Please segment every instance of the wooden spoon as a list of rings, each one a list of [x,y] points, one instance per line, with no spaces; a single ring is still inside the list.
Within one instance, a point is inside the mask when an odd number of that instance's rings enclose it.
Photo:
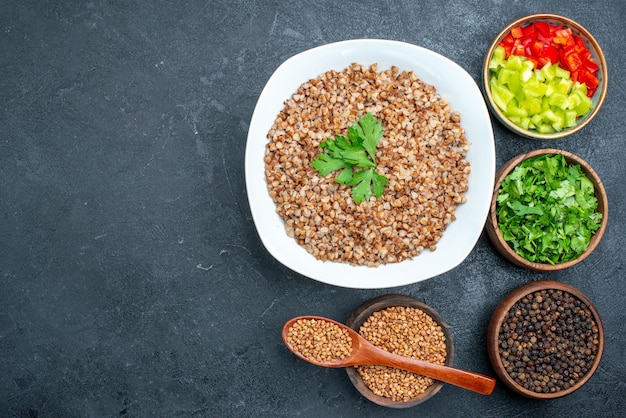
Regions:
[[[409,371],[485,395],[489,395],[493,392],[495,385],[495,379],[481,374],[462,370],[396,355],[381,349],[373,345],[354,330],[345,325],[328,318],[316,316],[300,316],[287,321],[283,327],[282,336],[285,345],[295,354],[302,359],[316,365],[325,367],[338,368],[361,365],[381,365]],[[352,350],[350,355],[344,359],[330,362],[321,362],[305,357],[288,342],[288,330],[299,320],[310,320],[312,319],[330,322],[340,327],[348,332],[352,341]]]

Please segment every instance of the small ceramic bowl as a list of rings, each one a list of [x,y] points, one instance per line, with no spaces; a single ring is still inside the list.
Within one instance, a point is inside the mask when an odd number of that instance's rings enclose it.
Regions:
[[[367,301],[351,314],[345,324],[358,332],[361,326],[373,313],[379,311],[392,307],[410,307],[418,309],[430,316],[441,328],[444,334],[446,341],[446,356],[445,365],[452,366],[453,362],[454,352],[452,338],[448,326],[434,309],[412,297],[403,295],[393,294],[381,296]],[[398,401],[394,401],[389,398],[377,395],[368,387],[355,367],[348,367],[346,370],[349,377],[354,386],[364,397],[377,404],[386,407],[399,409],[412,407],[428,400],[440,391],[443,386],[442,382],[436,381],[427,388],[425,392],[417,396],[406,402]]]
[[[529,398],[546,400],[558,398],[568,395],[582,387],[591,377],[598,367],[603,353],[604,343],[604,331],[600,316],[591,301],[579,290],[569,285],[554,281],[537,281],[522,286],[516,289],[504,298],[493,313],[488,329],[488,354],[492,365],[499,378],[514,392]],[[540,308],[545,301],[545,307],[550,305],[549,298],[553,297],[548,293],[541,300],[532,295],[542,291],[566,292],[586,305],[587,309],[585,319],[581,320],[584,311],[581,306],[578,315],[578,320],[586,322],[588,318],[592,318],[595,323],[594,335],[598,338],[589,344],[594,345],[595,354],[590,355],[586,373],[579,377],[575,384],[551,393],[539,392],[530,389],[516,380],[507,369],[505,365],[505,352],[515,352],[510,345],[503,345],[504,340],[499,341],[499,335],[504,326],[509,326],[511,321],[509,312],[514,305],[528,296],[531,303],[537,303]],[[555,349],[551,357],[554,364],[547,362],[533,362],[531,369],[536,369],[542,364],[543,370],[550,365],[550,371],[541,372],[543,376],[554,377],[560,371],[559,360],[561,355],[567,356],[568,351],[580,352],[570,348]],[[565,330],[561,326],[548,330],[552,323],[546,328],[540,327],[543,331],[537,331],[535,337],[531,336],[528,348],[535,344],[535,350],[541,344],[542,349],[548,350],[546,341]],[[578,358],[572,362],[572,372],[582,373],[580,368],[576,369]],[[561,314],[566,318],[570,316],[565,308]],[[525,332],[522,326],[518,326],[514,331]],[[509,368],[513,362],[508,360]],[[531,352],[525,356],[534,356]],[[590,342],[593,337],[586,337]],[[552,337],[547,333],[553,331]],[[570,373],[568,379],[574,377]]]
[[[605,99],[608,86],[608,76],[607,63],[602,49],[590,32],[581,25],[573,20],[566,17],[554,14],[543,13],[530,15],[517,19],[509,24],[497,35],[487,51],[483,66],[483,89],[490,109],[500,122],[512,131],[524,137],[538,139],[556,139],[565,137],[581,130],[597,115]],[[489,62],[498,44],[510,33],[512,28],[519,26],[525,26],[538,21],[564,26],[571,29],[575,35],[580,36],[591,53],[592,58],[600,68],[595,75],[600,83],[592,98],[593,107],[587,114],[580,118],[575,126],[552,133],[540,133],[533,129],[525,129],[511,122],[499,107],[495,104],[489,83],[490,75]]]
[[[488,235],[493,245],[502,256],[517,266],[540,272],[563,270],[581,262],[597,247],[605,231],[608,219],[608,198],[602,182],[597,174],[589,164],[579,157],[569,152],[557,149],[539,149],[518,155],[503,165],[496,174],[496,179],[489,213],[485,228]],[[505,240],[498,226],[498,220],[496,212],[498,191],[502,182],[515,167],[525,160],[542,154],[562,154],[567,163],[580,165],[584,174],[593,183],[598,204],[596,212],[603,214],[600,228],[594,233],[586,250],[576,259],[558,264],[538,263],[529,261],[517,254]]]

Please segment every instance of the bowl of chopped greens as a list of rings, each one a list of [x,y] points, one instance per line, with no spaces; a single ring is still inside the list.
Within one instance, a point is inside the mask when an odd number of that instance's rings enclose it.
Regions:
[[[496,36],[485,57],[483,68],[483,90],[492,113],[509,129],[525,137],[539,139],[552,139],[561,138],[577,132],[591,122],[601,108],[606,96],[608,85],[607,62],[599,44],[586,28],[569,18],[563,16],[545,13],[525,16],[510,23]]]
[[[606,227],[608,216],[608,202],[606,192],[598,175],[586,161],[569,152],[556,149],[540,149],[516,156],[498,170],[486,228],[487,233],[496,249],[507,259],[518,266],[537,271],[553,271],[565,269],[582,261],[598,246]]]

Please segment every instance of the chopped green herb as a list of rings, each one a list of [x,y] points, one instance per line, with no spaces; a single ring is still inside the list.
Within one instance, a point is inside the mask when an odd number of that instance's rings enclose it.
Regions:
[[[383,131],[382,124],[378,121],[369,113],[360,118],[358,124],[353,124],[348,130],[348,134],[351,141],[358,143],[365,149],[375,164],[376,164],[375,154],[377,145],[383,135]]]
[[[373,168],[357,171],[352,178],[349,185],[353,186],[352,192],[355,202],[367,201],[371,196],[371,189],[373,189],[374,195],[379,198],[384,193],[384,186],[388,184],[388,179],[385,177],[375,172]]]
[[[352,195],[355,202],[359,203],[370,199],[372,192],[377,198],[381,197],[388,182],[386,177],[377,173],[375,169],[377,165],[375,157],[376,148],[383,135],[382,124],[369,113],[360,118],[358,122],[352,124],[348,129],[348,136],[337,135],[333,138],[326,139],[320,145],[323,151],[319,156],[312,161],[313,167],[324,177],[337,170],[342,171],[334,180],[335,182],[352,187]]]
[[[579,165],[568,164],[562,154],[545,154],[525,160],[509,173],[501,183],[498,191],[496,212],[499,228],[504,238],[515,252],[529,261],[539,263],[558,264],[575,259],[586,250],[593,234],[600,227],[602,215],[596,211],[597,203],[592,182],[585,176]]]

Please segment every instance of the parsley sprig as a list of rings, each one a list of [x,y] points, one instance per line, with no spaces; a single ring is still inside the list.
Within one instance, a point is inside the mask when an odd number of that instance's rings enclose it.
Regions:
[[[324,177],[334,171],[341,170],[340,174],[334,179],[335,182],[352,187],[353,200],[357,203],[369,200],[373,193],[379,199],[382,195],[385,187],[388,183],[388,179],[374,170],[377,166],[375,155],[377,146],[383,135],[382,125],[372,114],[368,113],[349,126],[347,136],[340,135],[324,140],[320,145],[323,151],[312,162],[313,167]]]
[[[516,167],[501,183],[497,198],[497,210],[498,225],[503,237],[520,256],[532,262],[554,264],[561,263],[575,259],[586,250],[593,234],[600,227],[602,215],[596,211],[598,202],[595,196],[593,183],[583,173],[580,166],[568,164],[562,154],[547,154],[528,159]]]

